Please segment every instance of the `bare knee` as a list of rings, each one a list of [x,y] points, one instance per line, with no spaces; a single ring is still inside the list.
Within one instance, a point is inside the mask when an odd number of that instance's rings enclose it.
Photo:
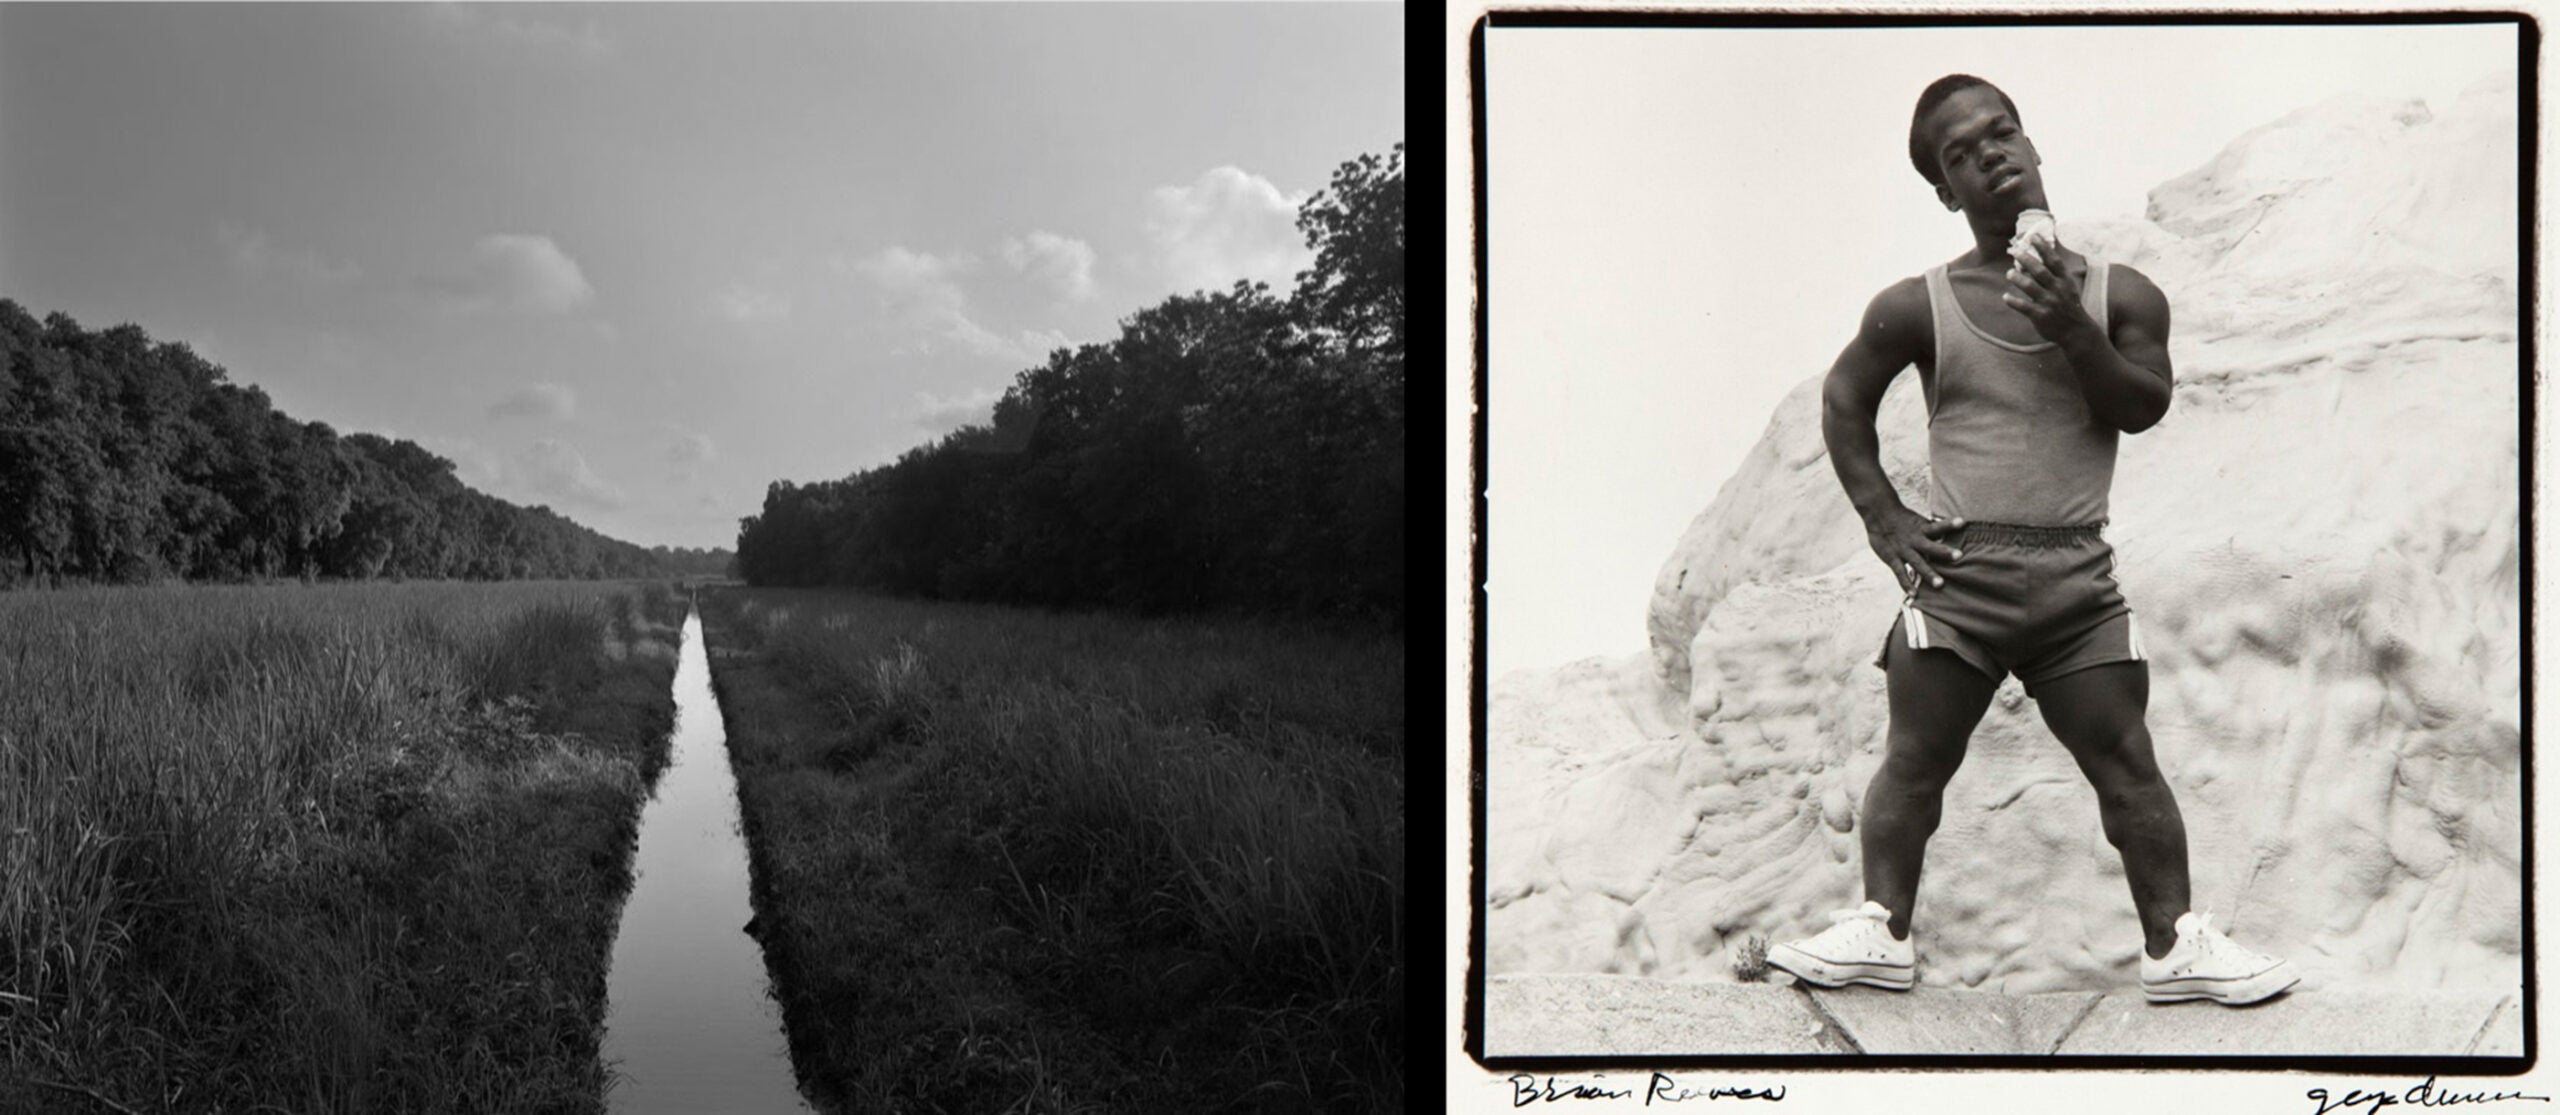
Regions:
[[[1934,797],[1941,793],[1960,765],[1964,754],[1964,741],[1931,741],[1917,737],[1889,734],[1887,755],[1876,775],[1877,788],[1904,795]]]
[[[2154,760],[2147,735],[2136,727],[2108,749],[2083,752],[2080,762],[2097,795],[2101,809],[2102,821],[2111,842],[2121,844],[2125,826],[2151,824],[2177,816],[2177,808],[2173,791]]]
[[[2103,801],[2111,803],[2148,796],[2166,789],[2165,779],[2155,760],[2148,731],[2138,724],[2093,741],[2085,741],[2076,750],[2080,764]]]

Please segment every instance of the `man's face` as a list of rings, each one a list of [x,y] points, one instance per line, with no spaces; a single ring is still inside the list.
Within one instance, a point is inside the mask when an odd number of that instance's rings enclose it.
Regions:
[[[1944,180],[1936,192],[1948,209],[1975,213],[2012,215],[2021,209],[2046,207],[2036,151],[1996,92],[1986,86],[1961,89],[1932,110],[1927,126]]]

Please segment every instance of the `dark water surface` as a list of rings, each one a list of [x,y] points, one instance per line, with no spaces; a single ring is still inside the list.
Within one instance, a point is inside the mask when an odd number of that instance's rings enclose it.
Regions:
[[[737,826],[738,810],[721,715],[712,691],[698,613],[686,619],[675,686],[677,716],[671,760],[641,818],[634,887],[623,913],[612,960],[604,1054],[623,1078],[608,1095],[614,1112],[755,1115],[809,1110],[796,1093],[781,1025],[759,946],[742,928],[751,917],[746,849]]]

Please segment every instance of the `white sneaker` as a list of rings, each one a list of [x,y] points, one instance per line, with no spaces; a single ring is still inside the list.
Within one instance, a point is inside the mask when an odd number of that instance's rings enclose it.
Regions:
[[[2144,949],[2141,962],[2141,979],[2146,999],[2155,1003],[2207,999],[2227,1005],[2241,1005],[2263,1001],[2292,987],[2301,978],[2287,961],[2240,946],[2210,925],[2211,914],[2199,915],[2191,911],[2181,915],[2175,926],[2178,939],[2166,956],[2154,960]]]
[[[1917,982],[1912,940],[1894,938],[1887,925],[1891,911],[1870,900],[1857,910],[1832,912],[1833,927],[1813,937],[1772,947],[1766,957],[1769,964],[1814,985],[1836,988],[1854,983],[1895,990],[1908,990]]]

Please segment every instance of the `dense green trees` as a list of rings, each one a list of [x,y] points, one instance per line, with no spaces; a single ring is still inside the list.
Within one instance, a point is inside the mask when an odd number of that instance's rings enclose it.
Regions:
[[[647,550],[597,534],[542,507],[523,508],[470,489],[453,476],[453,464],[414,444],[297,421],[277,411],[258,388],[225,382],[225,373],[181,344],[155,343],[132,324],[90,333],[59,312],[39,322],[13,301],[0,299],[0,585],[68,579],[129,582],[167,579],[624,577],[721,573],[730,555],[720,551]]]
[[[1053,352],[1045,363],[1020,373],[985,425],[968,426],[883,466],[830,482],[771,484],[761,512],[741,522],[738,573],[756,585],[849,584],[903,594],[1161,611],[1218,608],[1402,618],[1404,585],[1404,180],[1401,143],[1390,156],[1364,155],[1338,168],[1329,187],[1303,205],[1297,224],[1318,257],[1286,299],[1257,283],[1175,297],[1125,318],[1116,340]]]

